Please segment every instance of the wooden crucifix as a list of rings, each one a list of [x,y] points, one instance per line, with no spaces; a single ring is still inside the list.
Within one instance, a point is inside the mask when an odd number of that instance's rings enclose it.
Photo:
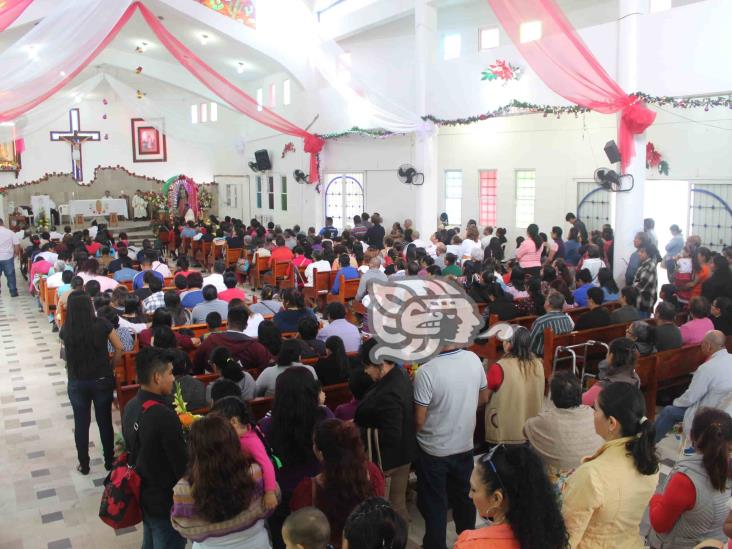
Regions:
[[[78,108],[74,108],[69,111],[69,131],[50,131],[50,140],[57,142],[61,141],[69,143],[71,147],[72,171],[72,177],[77,181],[83,181],[82,148],[83,143],[89,141],[101,141],[100,131],[82,131],[80,128],[80,116]]]

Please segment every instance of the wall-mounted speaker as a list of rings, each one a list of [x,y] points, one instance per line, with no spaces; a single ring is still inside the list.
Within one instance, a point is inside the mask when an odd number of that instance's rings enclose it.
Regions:
[[[272,169],[272,166],[268,151],[263,149],[255,152],[255,158],[257,165],[258,171],[268,171]]]
[[[610,140],[612,141],[607,142],[604,148],[604,150],[610,163],[614,164],[621,162],[621,157],[619,149],[614,140]]]

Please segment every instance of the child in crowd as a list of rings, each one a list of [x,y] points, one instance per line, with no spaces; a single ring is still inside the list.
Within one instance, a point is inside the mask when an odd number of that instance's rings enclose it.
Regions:
[[[233,396],[229,396],[216,401],[211,412],[228,418],[239,438],[242,452],[250,456],[255,460],[262,470],[265,491],[264,500],[265,509],[272,511],[278,503],[277,492],[277,486],[274,466],[263,443],[264,438],[256,424],[255,419],[249,406],[239,398]]]
[[[202,342],[209,336],[213,333],[219,332],[222,325],[222,320],[221,315],[217,312],[214,311],[207,314],[206,321],[208,333],[202,334],[201,339]]]
[[[330,537],[330,527],[327,519],[324,513],[318,509],[313,507],[305,507],[294,512],[288,516],[284,523],[282,533],[285,544],[287,549],[326,549],[331,546],[328,544]]]

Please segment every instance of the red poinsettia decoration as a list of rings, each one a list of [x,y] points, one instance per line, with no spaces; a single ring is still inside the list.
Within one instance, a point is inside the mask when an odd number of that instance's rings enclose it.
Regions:
[[[662,154],[656,150],[654,144],[649,141],[646,146],[646,168],[657,168],[660,174],[668,175],[669,171],[669,166],[667,161],[663,160]]]
[[[494,64],[490,65],[489,68],[483,71],[481,79],[490,81],[495,80],[501,80],[505,82],[518,79],[520,70],[517,66],[513,65],[502,59],[497,59]]]

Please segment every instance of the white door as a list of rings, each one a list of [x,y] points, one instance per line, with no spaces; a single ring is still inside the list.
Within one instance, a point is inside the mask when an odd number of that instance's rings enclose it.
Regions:
[[[219,186],[219,217],[222,218],[228,216],[248,221],[251,216],[251,211],[249,198],[250,192],[249,188],[250,180],[248,175],[218,175],[213,177]]]

